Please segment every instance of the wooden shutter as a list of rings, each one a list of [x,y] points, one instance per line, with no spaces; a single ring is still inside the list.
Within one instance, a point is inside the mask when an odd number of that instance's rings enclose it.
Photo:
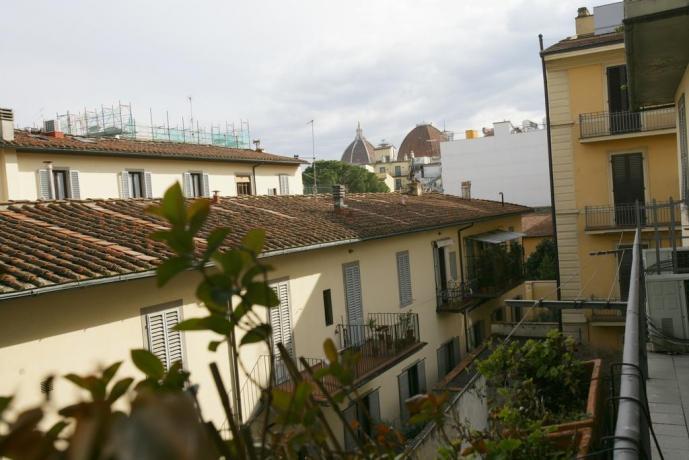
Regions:
[[[460,342],[459,337],[454,337],[451,344],[453,352],[453,361],[451,364],[452,368],[453,368],[459,364],[461,351],[460,350]]]
[[[191,178],[191,174],[189,173],[183,173],[183,184],[182,182],[183,193],[185,197],[193,197],[193,191]]]
[[[53,195],[50,180],[50,171],[47,169],[38,169],[37,172],[38,198],[44,200],[49,200],[53,198]]]
[[[409,255],[408,251],[403,251],[396,254],[397,263],[398,285],[400,304],[403,307],[412,304],[412,289],[410,269]]]
[[[425,393],[427,389],[426,386],[425,358],[417,364],[417,373],[419,381],[419,386],[418,384],[419,392],[421,393]]]
[[[616,205],[627,204],[634,204],[637,200],[642,204],[644,200],[643,158],[639,152],[633,154],[613,155],[611,158],[614,200]]]
[[[447,360],[448,356],[447,349],[448,344],[444,344],[438,348],[437,351],[438,381],[445,377],[448,365]]]
[[[373,428],[381,420],[380,413],[380,398],[378,390],[375,390],[368,394],[368,410],[370,417],[370,424]]]
[[[450,275],[453,280],[458,280],[457,259],[457,255],[456,251],[452,251],[448,253],[450,254],[449,255]]]
[[[70,178],[70,199],[81,199],[80,187],[79,182],[79,172],[75,170],[69,170]]]
[[[359,266],[358,262],[354,262],[343,265],[345,292],[345,298],[347,313],[347,320],[349,324],[363,324],[364,317],[363,312],[362,296],[361,287]]]
[[[129,174],[126,170],[119,173],[120,185],[120,198],[126,199],[131,197],[130,185]]]
[[[151,173],[145,171],[144,176],[144,187],[145,197],[148,198],[152,198],[152,182]]]
[[[202,193],[204,197],[210,197],[209,180],[209,175],[205,173],[201,175],[202,183]]]
[[[289,195],[289,186],[288,175],[284,174],[281,174],[277,177],[279,177],[279,183],[280,195]]]
[[[357,419],[357,415],[356,404],[352,404],[344,410],[343,413],[346,423],[351,427],[353,422]],[[346,451],[354,451],[357,445],[356,441],[347,428],[348,427],[343,427],[344,432],[345,448]]]
[[[172,329],[180,322],[180,313],[178,308],[177,308],[146,314],[146,324],[148,340],[148,348],[163,364],[166,370],[170,368],[172,364],[178,361],[183,361],[183,349],[181,332]]]
[[[398,383],[400,406],[400,419],[404,422],[409,418],[408,410],[405,403],[408,398],[409,400],[409,382],[408,371],[403,371],[398,377]]]

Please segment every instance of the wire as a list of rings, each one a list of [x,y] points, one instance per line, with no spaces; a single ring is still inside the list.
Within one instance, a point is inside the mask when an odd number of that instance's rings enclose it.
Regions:
[[[611,296],[616,282],[617,282],[622,262],[623,262],[624,256],[626,251],[630,249],[626,248],[622,250],[622,254],[619,260],[615,274],[615,276],[611,284],[609,291],[608,298],[607,296],[607,301],[610,301]],[[624,235],[621,231],[617,247],[618,247],[618,249],[621,244]]]

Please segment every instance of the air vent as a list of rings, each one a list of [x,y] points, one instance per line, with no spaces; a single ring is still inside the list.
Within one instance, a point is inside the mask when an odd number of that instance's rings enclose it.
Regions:
[[[13,111],[10,109],[4,108],[0,108],[0,120],[10,121],[13,122]]]

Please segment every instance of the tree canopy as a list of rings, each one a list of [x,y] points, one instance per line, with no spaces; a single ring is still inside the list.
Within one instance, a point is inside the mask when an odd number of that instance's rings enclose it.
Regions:
[[[349,192],[388,192],[389,188],[373,173],[368,171],[361,166],[353,165],[339,161],[316,161],[316,170],[317,186],[320,191],[329,191],[332,185],[344,184]],[[313,166],[309,166],[302,174],[302,179],[305,189],[311,189],[313,182]]]
[[[554,241],[551,239],[543,239],[538,245],[533,253],[529,257],[526,262],[527,279],[531,280],[552,280],[556,278],[556,250]]]

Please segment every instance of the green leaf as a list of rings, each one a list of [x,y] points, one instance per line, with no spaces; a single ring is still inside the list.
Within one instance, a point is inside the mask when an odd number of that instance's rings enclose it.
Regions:
[[[229,228],[220,227],[215,229],[211,231],[207,238],[207,247],[205,253],[205,258],[208,259],[218,250],[223,243],[225,239],[231,231]]]
[[[210,199],[195,199],[187,209],[187,219],[189,223],[189,230],[192,235],[196,235],[205,222],[210,211]]]
[[[102,378],[106,386],[107,385],[108,385],[120,367],[122,363],[121,361],[120,361],[113,364],[107,368],[102,372]]]
[[[245,260],[239,250],[231,250],[226,252],[217,254],[212,258],[221,267],[223,272],[228,276],[235,277],[241,272],[245,264]]]
[[[255,254],[259,254],[262,250],[265,238],[265,229],[256,228],[258,229],[253,229],[248,232],[247,233],[242,240],[242,245],[245,249],[250,251]]]
[[[181,187],[178,181],[176,183],[169,187],[166,191],[160,205],[160,213],[165,218],[174,226],[185,226],[187,214],[186,216],[185,202]]]
[[[112,388],[107,398],[108,403],[112,404],[125,394],[135,379],[131,378],[123,378],[115,383]]]
[[[177,361],[172,364],[163,381],[164,386],[171,389],[181,390],[183,389],[189,375],[189,373],[183,370],[181,361]]]
[[[273,289],[264,283],[251,283],[246,286],[246,291],[243,296],[244,301],[250,304],[259,305],[263,305],[269,307],[273,307],[278,305],[279,301]]]
[[[218,348],[224,341],[225,340],[221,341],[213,341],[209,342],[208,346],[208,350],[212,352],[216,352]]]
[[[14,397],[10,396],[0,396],[0,417],[4,411],[8,408],[11,403]]]
[[[231,296],[231,287],[220,287],[213,284],[212,280],[204,279],[198,286],[196,292],[196,297],[210,310],[217,313],[222,313],[226,312],[228,303]]]
[[[61,420],[52,425],[50,429],[46,433],[46,438],[52,440],[56,440],[59,435],[69,424],[67,421]]]
[[[178,256],[166,260],[156,268],[157,282],[158,287],[164,286],[168,281],[181,272],[191,267],[189,258],[184,256]]]
[[[324,342],[323,346],[326,357],[330,363],[337,363],[339,356],[335,345],[332,339],[328,338]]]
[[[245,345],[258,342],[267,340],[270,336],[271,332],[271,327],[267,324],[260,324],[247,332],[242,338],[239,345]]]
[[[212,315],[207,317],[197,318],[191,318],[183,321],[177,324],[173,329],[180,331],[190,331],[207,330],[215,332],[222,335],[229,335],[232,329],[232,325],[225,317],[218,315]]]
[[[162,378],[164,374],[164,366],[156,356],[148,350],[142,349],[131,350],[131,357],[136,367],[149,377],[158,380]]]
[[[283,390],[277,389],[273,389],[272,394],[272,403],[275,408],[283,412],[287,411],[291,403],[292,394]]]

